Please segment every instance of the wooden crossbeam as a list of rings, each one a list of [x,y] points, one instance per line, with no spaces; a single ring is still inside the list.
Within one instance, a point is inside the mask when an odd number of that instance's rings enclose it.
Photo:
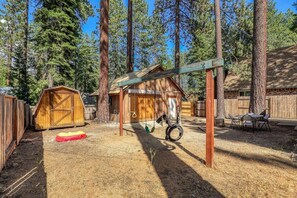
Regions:
[[[163,71],[161,72],[150,74],[143,77],[135,78],[130,79],[122,82],[119,82],[118,85],[120,87],[126,86],[153,80],[170,77],[176,75],[177,75],[194,72],[201,71],[209,69],[214,69],[218,67],[220,67],[224,65],[224,60],[222,59],[214,59],[212,60],[211,60],[195,63],[177,68],[172,69]]]

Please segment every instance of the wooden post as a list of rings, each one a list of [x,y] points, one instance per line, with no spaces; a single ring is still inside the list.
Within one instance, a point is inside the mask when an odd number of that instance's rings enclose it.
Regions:
[[[119,110],[120,108],[119,113],[119,121],[120,125],[119,126],[120,132],[120,136],[123,136],[123,89],[121,86],[120,90],[119,99]]]
[[[213,168],[214,148],[214,87],[213,70],[209,69],[210,70],[206,70],[206,166],[211,168],[212,166]]]

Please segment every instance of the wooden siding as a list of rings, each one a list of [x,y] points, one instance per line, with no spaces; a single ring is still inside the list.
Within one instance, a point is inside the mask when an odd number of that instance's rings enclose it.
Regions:
[[[79,92],[65,87],[58,87],[56,88],[45,89],[40,97],[39,101],[36,107],[35,116],[34,114],[35,120],[35,129],[40,130],[53,128],[57,128],[84,125],[85,118],[84,113],[84,105],[80,96]]]
[[[136,90],[145,90],[154,92],[154,90],[158,91],[158,94],[141,94],[127,93],[127,90],[124,91],[124,105],[123,122],[126,123],[142,121],[150,121],[156,119],[164,113],[168,113],[168,98],[171,97],[177,98],[177,105],[179,105],[180,107],[182,94],[177,86],[168,78],[163,78],[165,79],[160,79],[134,85],[129,88]],[[119,106],[119,94],[110,94],[111,99],[110,110],[110,120],[113,121],[118,122]],[[132,114],[134,111],[135,100],[137,101],[136,108],[137,118],[135,119],[132,118]]]

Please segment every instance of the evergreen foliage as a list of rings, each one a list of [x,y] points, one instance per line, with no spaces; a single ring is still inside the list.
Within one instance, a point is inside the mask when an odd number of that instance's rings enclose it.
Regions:
[[[50,86],[57,85],[61,85],[74,86],[74,61],[76,54],[81,32],[81,24],[86,21],[88,17],[92,15],[93,11],[89,1],[85,0],[74,1],[72,0],[59,1],[51,0],[40,0],[38,9],[36,11],[35,16],[35,20],[37,27],[37,32],[34,39],[36,40],[38,54],[40,54],[40,61],[38,64],[42,67]]]

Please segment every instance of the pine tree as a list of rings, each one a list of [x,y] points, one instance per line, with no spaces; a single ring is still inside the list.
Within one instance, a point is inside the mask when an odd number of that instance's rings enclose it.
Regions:
[[[148,14],[148,5],[146,1],[142,0],[134,0],[133,14],[133,49],[134,65],[137,69],[141,69],[150,65],[150,54],[149,50],[151,45],[151,38],[149,29],[150,27],[150,20]]]
[[[258,114],[262,112],[266,107],[266,89],[267,67],[267,57],[266,53],[267,47],[267,0],[254,0],[254,20],[253,41],[253,45],[252,68],[252,74],[251,87],[250,92],[251,90],[250,103],[250,111]]]
[[[98,120],[100,123],[104,123],[109,122],[109,114],[108,93],[108,81],[109,65],[108,52],[109,42],[108,38],[109,20],[108,22],[109,16],[109,0],[101,0],[100,3],[100,67],[99,88],[99,96],[97,102],[98,102],[97,107],[97,116]]]
[[[271,0],[269,0],[268,2],[268,6],[267,27],[267,47],[269,51],[275,49],[287,46],[296,44],[297,42],[297,34],[291,29],[294,16],[294,14],[289,10],[285,13],[280,12],[276,9],[276,5],[275,1]]]
[[[172,66],[170,62],[170,58],[167,53],[167,37],[165,34],[165,29],[162,25],[159,11],[160,10],[156,9],[153,11],[153,15],[150,18],[150,22],[149,35],[151,35],[151,45],[150,49],[151,61],[152,59],[151,64],[161,64],[165,67],[167,68],[171,68]]]
[[[81,32],[81,25],[89,16],[93,14],[93,11],[91,6],[87,0],[72,1],[72,0],[59,1],[51,0],[41,0],[38,8],[35,14],[35,21],[38,26],[38,28],[35,39],[37,42],[38,48],[37,48],[41,58],[40,64],[44,71],[50,87],[54,85],[60,84],[69,86],[73,86],[74,78],[74,61],[77,50],[77,46]]]
[[[122,1],[120,0],[110,0],[109,24],[109,71],[110,81],[123,75],[127,71],[126,60],[127,43],[126,32],[126,23],[127,15],[125,7]],[[130,65],[130,60],[129,63]]]
[[[195,26],[193,28],[197,30],[192,32],[192,40],[189,46],[188,52],[186,58],[187,65],[192,63],[201,61],[211,59],[215,56],[215,35],[214,28],[215,30],[214,22],[214,18],[212,10],[212,5],[210,0],[199,0],[194,4],[195,8],[193,14],[193,18]],[[205,95],[205,72],[199,72],[195,73],[188,74],[188,86],[187,93],[194,93],[198,94],[198,99],[204,99]]]
[[[75,89],[77,89],[81,91],[81,93],[93,93],[96,89],[98,86],[99,64],[99,56],[98,58],[99,50],[99,46],[98,42],[95,38],[95,34],[93,32],[90,37],[86,34],[83,34],[78,46],[78,49],[77,58],[75,62]]]
[[[221,67],[217,69],[217,107],[217,111],[216,124],[219,126],[224,126],[225,111],[224,98],[224,72],[223,67]],[[216,50],[217,58],[223,58],[222,45],[222,38],[221,27],[220,0],[215,0],[215,15],[216,43]]]
[[[155,6],[157,10],[159,10],[161,22],[162,26],[167,30],[165,31],[169,33],[170,38],[174,41],[175,45],[175,50],[174,54],[175,66],[176,68],[180,67],[180,47],[182,39],[186,40],[190,40],[189,34],[192,30],[192,11],[194,1],[190,0],[155,0]],[[179,77],[177,76],[177,80],[179,84]]]
[[[133,72],[134,68],[134,64],[133,49],[133,0],[128,0],[128,10],[127,27],[127,56],[126,60],[127,72]]]

